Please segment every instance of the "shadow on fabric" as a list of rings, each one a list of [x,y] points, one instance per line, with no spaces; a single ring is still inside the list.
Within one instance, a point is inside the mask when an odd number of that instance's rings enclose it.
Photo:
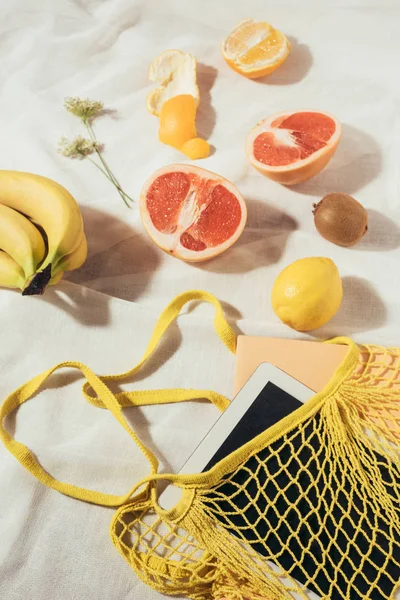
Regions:
[[[195,267],[211,272],[222,273],[245,273],[261,267],[277,263],[282,257],[289,235],[298,228],[297,220],[283,211],[263,201],[246,199],[248,211],[248,218],[245,230],[237,242],[227,251],[208,262],[195,264]]]
[[[313,63],[313,58],[309,47],[305,44],[299,43],[296,38],[289,36],[288,37],[291,47],[289,55],[285,62],[275,71],[269,75],[255,80],[258,83],[266,85],[292,85],[299,82],[306,77]]]
[[[81,207],[88,241],[89,255],[84,265],[78,270],[66,274],[67,280],[109,295],[129,301],[136,301],[145,291],[150,283],[153,274],[157,269],[161,261],[161,254],[151,240],[123,221],[109,214],[90,207]],[[107,242],[111,245],[104,249],[104,240],[105,236],[104,223],[107,223]],[[116,283],[117,278],[132,275],[138,276],[125,281]]]
[[[340,309],[327,325],[312,333],[318,337],[325,338],[330,338],[338,336],[350,336],[355,333],[374,330],[382,326],[386,323],[387,311],[385,304],[371,283],[367,280],[359,277],[349,276],[342,277],[343,291],[343,300]]]
[[[211,89],[214,83],[218,73],[217,69],[211,66],[206,65],[202,63],[197,63],[197,81],[199,88],[201,101],[196,113],[196,127],[198,132],[198,136],[207,139],[210,137],[214,129],[216,121],[216,112],[211,102]]]
[[[88,289],[82,286],[72,284],[67,281],[59,283],[56,287],[47,289],[41,300],[49,303],[61,309],[83,325],[87,327],[96,327],[108,325],[110,321],[109,300],[108,296],[99,293],[95,295],[91,293]]]
[[[290,187],[291,190],[304,194],[322,197],[329,193],[340,192],[351,194],[356,193],[377,177],[381,171],[382,159],[381,149],[375,139],[367,133],[350,125],[342,124],[342,135],[336,152],[331,161],[323,171],[314,177],[302,183]]]
[[[400,228],[395,222],[385,215],[375,210],[368,210],[368,231],[357,246],[354,247],[358,250],[369,251],[384,251],[397,249],[400,245]]]

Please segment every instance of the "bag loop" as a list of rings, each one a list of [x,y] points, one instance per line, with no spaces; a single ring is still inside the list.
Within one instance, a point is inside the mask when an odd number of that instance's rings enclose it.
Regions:
[[[225,318],[221,304],[212,294],[199,290],[192,290],[179,295],[168,305],[159,318],[143,356],[137,365],[125,373],[114,375],[97,376],[91,369],[82,363],[73,361],[67,361],[57,365],[36,376],[13,392],[7,397],[0,409],[0,438],[8,449],[27,470],[43,484],[61,493],[74,498],[99,505],[116,507],[126,503],[139,488],[145,487],[138,495],[147,494],[153,476],[156,476],[158,469],[158,461],[156,457],[131,428],[124,416],[122,407],[173,403],[196,399],[207,399],[222,411],[228,406],[229,400],[223,396],[209,390],[177,389],[167,389],[124,392],[114,394],[105,383],[109,381],[121,381],[134,375],[154,352],[168,327],[178,316],[185,304],[193,300],[209,302],[215,307],[214,325],[218,335],[227,348],[234,354],[236,350],[236,336]],[[107,494],[60,481],[48,473],[38,462],[31,450],[23,444],[14,439],[4,426],[5,418],[34,395],[50,376],[57,370],[64,368],[79,369],[86,379],[83,389],[84,398],[95,406],[108,409],[131,437],[150,464],[150,475],[137,484],[126,494],[121,495]]]

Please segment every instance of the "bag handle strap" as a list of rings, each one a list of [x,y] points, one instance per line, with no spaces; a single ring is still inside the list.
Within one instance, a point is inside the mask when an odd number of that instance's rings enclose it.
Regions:
[[[194,300],[204,301],[213,305],[215,309],[214,326],[217,333],[224,345],[234,354],[236,353],[236,336],[226,319],[221,305],[215,296],[207,292],[199,290],[193,290],[181,294],[174,299],[160,315],[146,349],[140,361],[129,371],[116,375],[106,375],[101,377],[102,382],[111,382],[122,381],[135,375],[154,352],[158,345],[164,333],[176,318],[187,303]],[[152,390],[146,390],[116,393],[115,396],[122,407],[139,406],[153,404],[162,404],[174,402],[181,402],[193,399],[205,398],[209,400],[223,412],[229,402],[224,397],[211,391],[201,391],[178,389]],[[86,399],[93,405],[104,408],[101,398],[91,394],[91,384],[87,381],[83,387],[83,393]]]
[[[40,374],[21,386],[7,397],[0,409],[0,438],[7,448],[26,469],[44,485],[70,497],[104,506],[119,506],[129,501],[133,493],[144,484],[148,487],[152,477],[157,475],[158,461],[156,457],[131,428],[124,416],[122,408],[128,406],[155,405],[197,399],[209,399],[219,410],[224,410],[229,404],[227,398],[214,392],[205,390],[175,389],[137,391],[113,394],[107,386],[105,381],[120,381],[135,374],[152,354],[155,350],[168,327],[177,317],[185,304],[193,300],[205,301],[213,305],[215,309],[214,325],[217,333],[224,344],[234,354],[236,350],[236,336],[225,318],[221,304],[212,294],[198,290],[186,292],[176,297],[167,307],[159,317],[148,345],[142,358],[137,365],[125,373],[117,375],[96,376],[84,363],[69,361],[63,362]],[[57,370],[63,368],[71,368],[80,370],[87,380],[83,388],[85,398],[96,406],[108,409],[137,445],[150,464],[150,476],[135,485],[128,493],[121,495],[106,494],[60,481],[48,473],[39,463],[29,448],[15,439],[4,427],[5,418],[34,395],[49,377]],[[89,390],[95,394],[89,394]]]

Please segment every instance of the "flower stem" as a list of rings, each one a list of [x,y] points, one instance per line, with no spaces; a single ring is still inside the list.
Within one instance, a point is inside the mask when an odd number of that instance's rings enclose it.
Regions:
[[[108,178],[115,186],[121,197],[127,206],[130,207],[128,201],[133,202],[135,201],[127,194],[123,190],[121,186],[109,167],[102,155],[100,151],[96,147],[96,153],[104,168],[103,170],[96,162],[92,161]],[[95,134],[89,121],[87,120],[82,120],[88,132],[90,137],[93,142],[97,142]]]
[[[109,181],[115,185],[114,181],[113,180],[105,170],[95,161],[89,157],[86,157],[94,166],[102,172],[104,176],[106,176]],[[125,199],[126,194],[116,186],[117,190],[121,197],[124,202],[128,208],[131,208],[131,206],[128,202],[126,198]]]
[[[108,166],[106,162],[97,148],[96,149],[96,153],[98,154],[99,158],[107,172],[108,172],[109,176],[116,186],[120,189],[121,189],[119,182],[118,182]],[[96,137],[92,127],[89,121],[84,121],[84,123],[86,127],[90,137],[93,142],[97,142],[97,138]]]
[[[109,181],[114,184],[114,182],[112,178],[109,175],[96,161],[92,159],[88,156],[84,157],[91,162],[94,166],[102,172],[104,176],[106,176]]]

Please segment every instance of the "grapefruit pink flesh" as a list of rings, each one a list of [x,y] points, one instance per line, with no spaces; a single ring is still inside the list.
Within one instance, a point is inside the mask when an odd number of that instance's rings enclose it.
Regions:
[[[194,252],[202,252],[210,248],[216,248],[224,244],[233,237],[242,225],[243,217],[242,207],[234,193],[228,190],[224,185],[213,179],[204,179],[195,174],[178,171],[163,174],[156,178],[149,188],[146,195],[146,205],[149,217],[154,227],[160,234],[176,236],[174,244]],[[170,252],[174,252],[174,248],[170,248]]]
[[[260,133],[255,139],[253,145],[253,153],[256,160],[270,166],[286,166],[305,159],[326,146],[336,130],[336,124],[329,116],[316,112],[300,112],[289,116],[277,119],[271,123],[271,131]]]

